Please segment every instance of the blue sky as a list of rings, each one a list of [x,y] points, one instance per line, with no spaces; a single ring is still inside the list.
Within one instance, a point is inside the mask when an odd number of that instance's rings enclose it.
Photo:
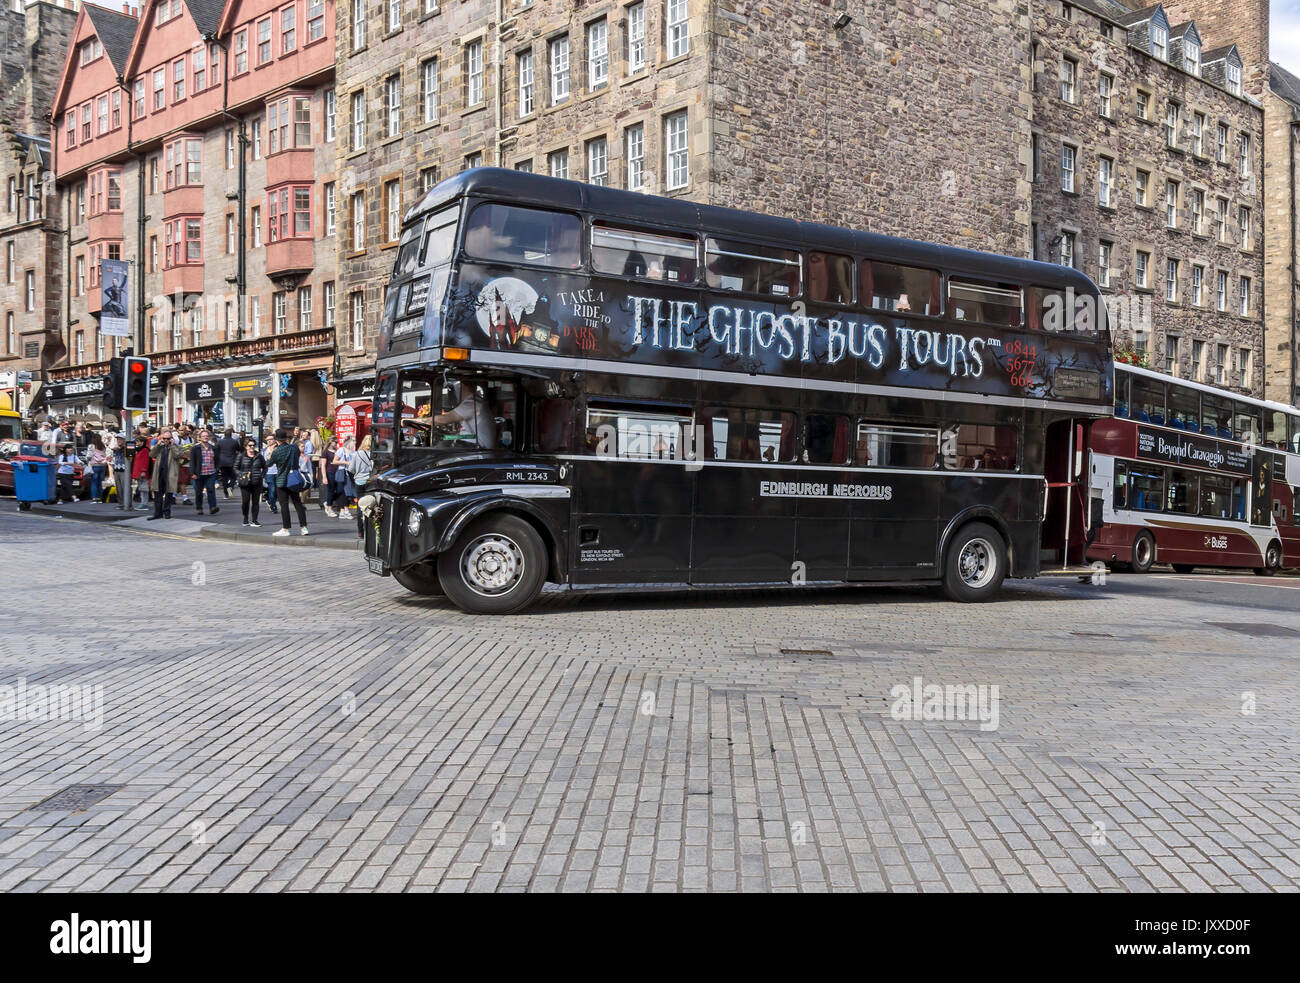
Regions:
[[[1271,0],[1270,48],[1272,59],[1294,74],[1300,75],[1300,0]]]

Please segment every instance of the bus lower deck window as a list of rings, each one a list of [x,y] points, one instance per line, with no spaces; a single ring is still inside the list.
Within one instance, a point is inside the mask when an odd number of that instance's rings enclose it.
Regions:
[[[1198,497],[1198,477],[1196,473],[1179,469],[1169,469],[1166,487],[1166,496],[1165,511],[1186,514],[1195,514]]]
[[[1164,469],[1141,469],[1133,468],[1129,474],[1131,488],[1129,496],[1130,508],[1145,511],[1161,511],[1164,500]]]
[[[848,416],[823,414],[808,414],[804,419],[805,435],[805,453],[807,462],[817,464],[846,464],[849,460],[849,445],[850,423]]]
[[[719,289],[748,292],[781,297],[793,297],[799,293],[801,264],[799,252],[748,242],[707,238],[706,243],[706,281],[709,286]]]
[[[912,428],[862,422],[858,427],[855,451],[855,464],[862,467],[884,467],[929,470],[935,467],[938,445],[938,430],[928,428]]]
[[[715,407],[705,411],[700,420],[704,431],[705,457],[716,460],[788,462],[795,459],[796,417],[794,413],[779,411]]]
[[[940,279],[937,271],[870,260],[861,263],[861,296],[864,304],[874,309],[935,316],[940,313],[939,288]]]
[[[697,244],[696,239],[597,224],[592,226],[592,264],[597,271],[620,276],[670,282],[695,283],[697,270]]]
[[[482,203],[470,215],[465,234],[465,251],[474,258],[507,264],[524,263],[564,269],[575,269],[581,264],[581,220],[572,214],[494,203]]]
[[[1008,426],[973,424],[962,424],[945,433],[943,452],[945,467],[949,469],[976,471],[1015,471],[1018,466],[1018,449],[1019,437],[1017,428]]]
[[[682,435],[692,427],[692,419],[689,415],[677,414],[638,407],[592,407],[588,412],[586,439],[586,452],[597,456],[629,459],[680,459],[684,450]]]

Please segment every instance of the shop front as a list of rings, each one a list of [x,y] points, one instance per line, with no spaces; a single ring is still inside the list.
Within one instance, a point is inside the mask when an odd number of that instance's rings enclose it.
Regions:
[[[317,419],[329,415],[331,401],[327,388],[328,374],[332,365],[332,355],[318,358],[301,359],[277,363],[278,377],[278,399],[275,406],[277,426],[290,430],[294,427],[314,428]]]
[[[229,393],[232,409],[231,424],[236,431],[254,433],[259,425],[255,421],[263,421],[263,427],[272,420],[273,404],[275,392],[275,373],[265,372],[229,378]]]
[[[104,414],[103,400],[107,377],[101,376],[56,383],[48,383],[41,388],[40,399],[49,415],[61,419],[65,417],[98,421]],[[116,410],[111,413],[116,418]]]
[[[223,429],[228,418],[226,403],[227,380],[223,378],[209,378],[184,382],[184,406],[183,421],[212,429]]]

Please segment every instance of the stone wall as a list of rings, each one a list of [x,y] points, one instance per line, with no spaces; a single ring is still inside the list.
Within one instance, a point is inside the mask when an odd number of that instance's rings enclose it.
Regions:
[[[1264,338],[1266,361],[1265,395],[1271,399],[1300,406],[1300,368],[1297,364],[1296,314],[1300,303],[1300,290],[1297,286],[1296,259],[1300,252],[1300,241],[1293,216],[1297,205],[1293,180],[1300,180],[1300,135],[1292,124],[1300,120],[1300,108],[1270,90],[1263,97],[1266,127],[1265,175],[1264,186],[1266,280]]]

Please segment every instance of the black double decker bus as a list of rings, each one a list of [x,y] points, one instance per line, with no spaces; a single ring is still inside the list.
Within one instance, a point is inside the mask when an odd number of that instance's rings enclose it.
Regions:
[[[408,213],[386,297],[372,416],[376,470],[361,501],[368,567],[418,594],[444,594],[467,612],[510,613],[531,604],[547,582],[570,586],[626,584],[736,585],[835,582],[931,583],[964,602],[991,597],[1006,577],[1028,577],[1081,562],[1096,525],[1083,465],[1091,422],[1113,410],[1113,366],[1105,312],[1094,283],[1073,269],[493,168],[480,168],[442,182]]]

